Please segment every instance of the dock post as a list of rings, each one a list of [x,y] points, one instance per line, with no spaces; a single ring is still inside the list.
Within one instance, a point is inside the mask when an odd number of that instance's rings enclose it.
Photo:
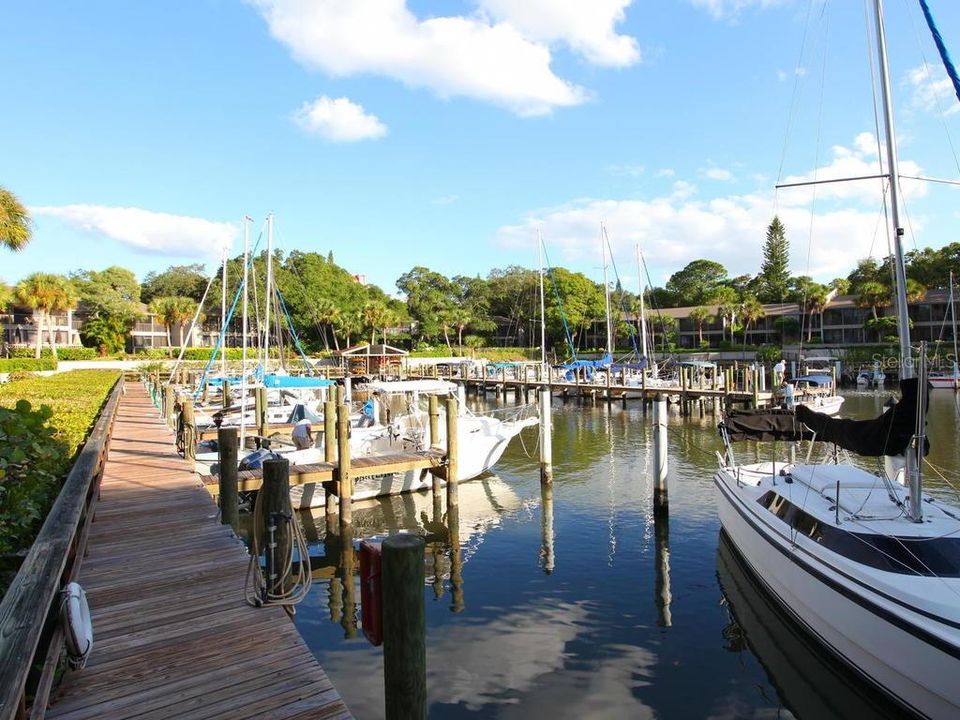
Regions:
[[[540,393],[540,470],[541,484],[550,484],[553,478],[552,463],[552,397],[549,388],[541,388]]]
[[[434,394],[430,394],[428,398],[429,439],[429,448],[440,447],[439,428],[439,402],[438,397]]]
[[[658,393],[654,402],[653,424],[654,436],[654,497],[653,502],[655,515],[668,513],[668,486],[667,482],[668,468],[667,405],[665,395]]]
[[[203,403],[206,404],[209,398],[209,385],[205,378],[202,385],[202,393],[201,398]]]
[[[324,404],[324,462],[333,464],[336,460],[337,442],[337,403],[333,400],[326,400]],[[334,499],[334,495],[329,489],[325,489],[325,510],[328,520],[336,511],[336,503]]]
[[[183,434],[184,452],[184,459],[190,462],[195,462],[196,458],[196,433],[195,416],[192,397],[188,395],[182,398],[181,403],[181,425]]]
[[[230,406],[231,400],[230,383],[224,378],[222,382],[221,394],[222,394],[221,401],[222,399],[222,408],[225,409]]]
[[[219,500],[222,524],[229,524],[236,531],[239,519],[238,474],[238,432],[236,427],[219,427],[217,433],[218,450],[219,458]]]
[[[460,540],[459,506],[448,507],[447,524],[449,534],[450,554],[450,574],[451,602],[450,610],[455,613],[461,613],[465,608],[463,572],[463,558]]]
[[[541,547],[540,554],[541,566],[545,574],[551,574],[555,566],[554,541],[554,520],[553,497],[553,484],[541,484]]]
[[[352,524],[352,507],[353,479],[351,471],[351,452],[350,443],[349,404],[340,404],[337,409],[337,433],[339,497],[340,511],[340,521],[341,527]]]
[[[753,409],[759,409],[759,382],[758,384],[759,371],[755,366],[752,370],[752,380],[753,402]]]
[[[352,377],[347,373],[344,377],[344,382],[343,386],[344,390],[344,402],[349,405],[352,401]]]
[[[174,421],[175,390],[172,384],[167,384],[164,388],[164,395],[163,410],[166,423],[168,427],[174,427]]]
[[[383,654],[384,662],[385,716],[387,720],[424,720],[427,711],[424,580],[425,576],[424,539],[413,534],[390,535],[382,544]]]
[[[257,394],[258,408],[256,416],[257,429],[258,433],[261,437],[265,437],[269,431],[269,425],[267,419],[268,404],[267,387],[259,387],[256,391]]]
[[[458,407],[456,399],[449,397],[446,401],[446,420],[447,464],[446,472],[447,488],[447,500],[448,512],[452,511],[450,507],[458,505],[458,482],[459,478],[458,455]]]
[[[265,460],[263,464],[261,496],[258,501],[264,503],[263,516],[266,534],[265,540],[266,590],[267,595],[281,595],[285,590],[283,583],[283,571],[292,549],[292,536],[289,523],[290,519],[286,512],[289,504],[289,462],[286,458]]]

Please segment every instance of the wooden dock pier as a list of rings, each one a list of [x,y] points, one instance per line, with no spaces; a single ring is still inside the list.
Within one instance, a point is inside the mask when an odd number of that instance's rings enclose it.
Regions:
[[[244,583],[249,558],[242,543],[217,518],[217,508],[189,465],[174,453],[172,436],[141,385],[130,383],[119,407],[97,509],[79,579],[87,591],[96,639],[86,669],[69,672],[53,695],[45,717],[78,720],[85,718],[176,718],[180,720],[262,718],[341,720],[352,715],[281,607],[253,608],[244,602]]]

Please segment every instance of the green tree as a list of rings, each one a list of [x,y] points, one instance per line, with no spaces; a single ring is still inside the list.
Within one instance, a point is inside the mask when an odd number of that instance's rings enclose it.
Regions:
[[[152,299],[148,307],[150,312],[156,315],[157,319],[163,324],[166,330],[168,346],[172,346],[172,328],[178,327],[178,345],[182,347],[184,343],[183,326],[192,320],[197,310],[197,302],[191,297],[159,297]]]
[[[0,312],[5,311],[13,299],[13,289],[0,281]]]
[[[39,358],[41,354],[43,326],[48,324],[50,345],[53,356],[57,356],[55,336],[50,318],[52,313],[73,308],[77,303],[77,293],[71,282],[64,276],[38,272],[30,275],[22,280],[16,287],[15,293],[16,301],[37,311],[37,324],[35,357]]]
[[[786,237],[785,228],[776,214],[767,229],[766,239],[763,248],[763,259],[760,272],[758,276],[758,298],[763,302],[782,302],[787,295],[790,277],[789,266],[789,243]]]
[[[201,300],[209,279],[204,273],[203,264],[192,264],[190,265],[172,266],[160,273],[149,272],[144,278],[141,289],[141,299],[147,303],[158,297],[188,297],[197,302]],[[240,270],[236,277],[242,276],[242,260]]]
[[[532,328],[536,324],[539,330],[540,317],[539,312],[539,275],[537,271],[517,266],[510,266],[506,268],[495,268],[488,273],[485,292],[486,308],[481,315],[485,318],[477,329],[486,332],[494,331],[498,327],[493,319],[497,318],[505,327],[503,340],[504,344],[513,344],[520,335],[523,328]],[[548,273],[544,278],[544,288],[546,303],[551,306],[556,303],[557,289],[552,279],[552,275]],[[553,341],[564,338],[562,327],[558,330],[550,326],[548,321],[548,346]]]
[[[136,321],[142,314],[139,301],[140,295],[140,286],[133,272],[118,266],[111,266],[102,271],[79,271],[71,275],[71,279],[78,292],[83,309],[88,313],[80,331],[81,339],[85,345],[98,348],[101,354],[123,350]]]
[[[791,280],[791,299],[799,305],[802,313],[810,317],[807,323],[808,334],[807,339],[808,343],[812,340],[813,318],[815,314],[822,313],[825,308],[829,291],[826,286],[816,282],[807,276],[800,276]]]
[[[389,309],[382,303],[374,301],[370,301],[364,305],[362,312],[362,316],[364,328],[370,333],[370,343],[372,346],[375,342],[375,335],[378,330],[384,330],[387,325],[391,314]]]
[[[739,309],[739,314],[743,323],[743,328],[744,344],[747,345],[747,333],[753,323],[765,316],[765,311],[759,300],[754,295],[747,295],[741,301]]]
[[[691,262],[681,270],[671,275],[666,284],[666,290],[674,296],[678,306],[693,306],[705,304],[716,291],[717,287],[723,284],[727,279],[727,272],[722,264],[709,260],[699,259]]]
[[[871,309],[873,319],[878,319],[878,308],[890,306],[892,301],[889,288],[880,282],[872,280],[868,280],[860,283],[857,287],[858,291],[855,302],[858,307]]]
[[[733,341],[733,326],[736,316],[739,299],[737,292],[733,287],[726,285],[722,285],[716,289],[710,299],[710,303],[717,305],[717,314],[723,320],[724,326],[724,340],[727,326],[731,328],[730,340]]]
[[[705,324],[709,324],[714,320],[714,316],[706,306],[699,306],[692,309],[689,316],[694,323],[698,334],[698,343],[701,347],[704,341],[703,336],[703,328]]]
[[[32,237],[31,221],[27,210],[14,194],[0,185],[0,245],[14,251],[22,250],[30,241]]]
[[[443,317],[453,306],[454,288],[448,278],[423,266],[416,266],[398,279],[396,285],[406,295],[408,310],[412,319],[416,322],[418,336],[424,339],[437,338],[444,329]]]
[[[850,294],[851,282],[846,278],[835,278],[827,284],[828,289],[835,290],[837,294],[842,295]]]

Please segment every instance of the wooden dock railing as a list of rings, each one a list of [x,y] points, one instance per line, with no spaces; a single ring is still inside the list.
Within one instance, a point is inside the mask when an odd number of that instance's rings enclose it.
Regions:
[[[59,620],[59,594],[62,588],[77,576],[86,546],[89,522],[98,497],[99,484],[109,447],[112,428],[124,382],[121,377],[111,392],[89,437],[77,457],[45,522],[0,605],[0,720],[43,718],[63,647],[63,636]],[[26,695],[28,678],[31,683],[32,702],[28,704]]]

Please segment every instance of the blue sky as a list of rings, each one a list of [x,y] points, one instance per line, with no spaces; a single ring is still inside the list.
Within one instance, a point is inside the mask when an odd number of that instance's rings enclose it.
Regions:
[[[634,245],[641,244],[656,284],[694,258],[705,257],[724,262],[731,274],[757,273],[765,228],[776,211],[788,228],[793,272],[825,280],[847,273],[858,258],[885,253],[879,181],[775,192],[777,178],[830,177],[879,173],[863,0],[763,0],[480,0],[444,3],[421,0],[184,0],[149,3],[112,0],[9,1],[0,11],[6,108],[0,115],[0,182],[31,207],[36,235],[26,251],[0,255],[0,278],[10,283],[35,270],[65,272],[121,264],[143,274],[185,262],[211,262],[225,245],[240,253],[240,218],[250,215],[255,236],[268,212],[275,212],[279,248],[333,252],[338,263],[395,294],[395,280],[416,264],[447,274],[484,275],[493,267],[536,266],[536,229],[541,226],[551,261],[600,279],[599,226],[605,220],[622,281],[635,284]],[[915,0],[887,0],[887,19],[902,174],[958,178],[960,170],[952,145],[960,146],[960,104],[948,86]],[[910,247],[952,243],[958,216],[957,188],[904,181]],[[960,2],[928,0],[949,48],[960,56]]]

